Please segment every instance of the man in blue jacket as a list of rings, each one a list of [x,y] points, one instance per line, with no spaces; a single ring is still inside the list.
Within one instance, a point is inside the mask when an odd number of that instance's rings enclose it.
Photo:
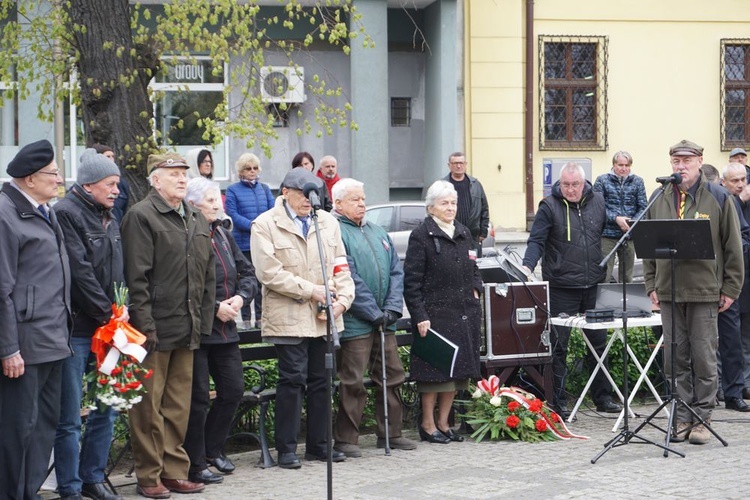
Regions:
[[[643,179],[631,172],[633,157],[627,151],[619,151],[612,157],[612,167],[611,172],[598,176],[593,186],[593,191],[601,193],[605,201],[606,221],[601,241],[601,249],[604,256],[610,253],[625,232],[630,229],[629,220],[635,218],[642,213],[647,205],[647,200]],[[623,260],[620,264],[620,268],[625,270],[625,282],[632,282],[635,253],[634,247],[631,242],[625,247]],[[607,272],[604,282],[612,281],[613,268],[615,259],[611,258],[607,264]],[[613,279],[619,282],[620,278],[619,272]]]
[[[392,449],[412,450],[416,448],[415,442],[402,436],[402,408],[399,388],[406,378],[399,358],[395,336],[395,322],[401,315],[403,304],[403,271],[390,236],[379,226],[365,221],[365,196],[363,183],[347,178],[339,181],[331,188],[334,206],[340,222],[342,239],[346,248],[348,265],[355,285],[355,297],[351,307],[344,315],[345,329],[342,334],[337,366],[340,383],[340,404],[334,428],[335,449],[352,458],[361,457],[361,451],[358,445],[359,428],[367,396],[363,381],[364,372],[367,368],[377,389],[376,403],[377,445],[380,449],[385,447],[385,432],[382,371],[382,355],[379,328],[387,329],[385,348],[387,387],[389,444]]]

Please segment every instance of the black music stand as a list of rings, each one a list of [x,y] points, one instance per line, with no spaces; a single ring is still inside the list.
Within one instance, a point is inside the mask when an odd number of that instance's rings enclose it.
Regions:
[[[645,221],[634,231],[633,236],[637,255],[643,259],[669,259],[671,272],[671,312],[674,319],[676,280],[676,260],[715,260],[709,219],[694,219],[692,220],[655,220]],[[672,339],[670,353],[671,376],[670,381],[670,395],[658,408],[641,423],[635,431],[636,434],[648,424],[666,434],[664,457],[668,456],[669,447],[676,410],[679,405],[685,408],[693,415],[695,421],[705,426],[725,447],[729,444],[719,436],[708,423],[693,410],[690,405],[676,395],[675,356],[676,347],[675,332],[675,322],[672,320],[671,331]],[[667,428],[663,429],[652,421],[666,405],[670,405]]]

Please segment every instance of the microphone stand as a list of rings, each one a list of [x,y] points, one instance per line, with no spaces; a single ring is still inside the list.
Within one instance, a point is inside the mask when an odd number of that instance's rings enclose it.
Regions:
[[[641,440],[631,444],[650,444],[662,448],[665,456],[670,452],[675,453],[684,458],[685,455],[667,446],[669,441],[664,445],[639,435],[629,429],[629,415],[630,411],[629,402],[629,380],[628,375],[629,355],[627,350],[628,346],[628,333],[627,298],[625,278],[626,274],[623,259],[627,243],[630,239],[630,235],[634,228],[642,219],[656,200],[663,196],[668,186],[674,183],[674,178],[667,178],[657,193],[649,202],[646,208],[634,219],[627,232],[625,232],[613,249],[600,263],[600,267],[606,267],[609,260],[619,251],[620,277],[622,285],[623,306],[622,323],[622,330],[623,388],[623,410],[624,414],[622,431],[604,445],[604,449],[591,459],[592,464],[613,448],[630,444],[633,439]]]
[[[320,234],[317,211],[321,208],[320,198],[314,193],[310,193],[309,197],[312,208],[311,215],[315,232],[325,292],[325,303],[323,307],[326,313],[326,346],[325,365],[327,384],[327,420],[328,424],[327,435],[327,499],[332,500],[333,473],[332,464],[333,443],[332,436],[333,432],[332,409],[333,385],[333,377],[335,370],[335,364],[334,351],[340,348],[340,342],[333,311],[332,296],[328,282],[328,275],[324,251]]]

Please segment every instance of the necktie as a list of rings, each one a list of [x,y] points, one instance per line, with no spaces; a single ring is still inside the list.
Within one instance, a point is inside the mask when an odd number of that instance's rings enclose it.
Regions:
[[[680,191],[680,197],[679,214],[679,218],[682,219],[684,218],[685,207],[686,203],[686,194],[684,191]]]
[[[307,238],[307,236],[309,228],[308,217],[299,217],[298,215],[298,219],[301,221],[302,225],[302,232],[304,237]]]
[[[38,204],[38,209],[39,211],[48,222],[49,220],[49,215],[47,210],[45,206],[40,204],[39,206]]]

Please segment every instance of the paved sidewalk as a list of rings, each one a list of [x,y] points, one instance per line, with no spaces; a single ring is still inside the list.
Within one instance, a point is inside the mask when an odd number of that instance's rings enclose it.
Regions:
[[[362,437],[363,457],[333,465],[333,497],[337,499],[474,499],[605,498],[609,499],[652,498],[746,498],[750,465],[750,415],[719,408],[714,413],[714,428],[730,445],[724,448],[714,436],[707,445],[699,446],[681,442],[671,446],[687,455],[684,459],[674,454],[664,459],[661,448],[648,444],[631,444],[610,450],[594,465],[591,460],[615,434],[611,431],[615,417],[584,409],[570,428],[573,433],[587,435],[589,439],[532,444],[502,441],[478,443],[469,440],[445,445],[421,443],[416,451],[393,450],[391,456],[384,456],[384,450],[375,449],[375,435]],[[231,456],[238,468],[235,473],[226,477],[223,484],[208,486],[204,493],[189,496],[184,500],[249,498],[270,499],[324,499],[327,494],[327,470],[325,462],[303,462],[300,470],[286,470],[276,467],[265,470],[254,467],[260,453],[250,452]],[[117,476],[112,478],[115,485],[130,484],[118,488],[124,497],[137,498],[132,478]],[[641,435],[662,442],[664,435],[650,427]],[[634,407],[639,417],[646,417],[656,406]],[[641,422],[642,418],[631,419],[631,431]],[[666,419],[661,415],[657,422],[666,426]],[[407,431],[406,436],[416,438],[416,432]]]

